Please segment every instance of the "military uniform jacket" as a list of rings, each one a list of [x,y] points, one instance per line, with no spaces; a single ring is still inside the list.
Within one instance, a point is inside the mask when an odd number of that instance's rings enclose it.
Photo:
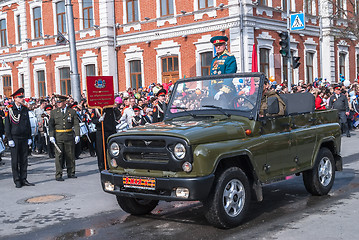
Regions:
[[[49,136],[51,137],[55,137],[58,142],[58,140],[63,141],[73,141],[75,132],[75,136],[80,136],[80,130],[78,116],[75,110],[72,109],[67,107],[65,113],[63,113],[61,108],[58,108],[51,111],[49,122]]]
[[[14,105],[10,105],[7,107],[7,111],[5,114],[5,133],[8,140],[19,139],[31,139],[31,128],[29,116],[29,111],[27,107],[23,106],[21,106],[20,110]]]
[[[220,55],[214,57],[211,64],[211,69],[210,74],[213,75],[227,74],[232,73],[236,73],[237,71],[237,65],[235,57],[232,55],[226,50]]]
[[[103,120],[104,128],[104,132],[111,134],[116,133],[116,125],[118,124],[117,120],[120,118],[121,114],[121,112],[116,108],[104,108],[103,111],[103,115],[105,112],[104,122]],[[100,132],[102,131],[102,125],[100,121],[99,123],[100,112],[99,114],[98,110],[96,110],[92,112],[91,117],[92,121],[96,126],[96,130]]]
[[[338,111],[342,111],[349,112],[349,106],[347,97],[343,94],[340,94],[338,98],[337,98],[335,94],[331,96],[329,102],[329,108],[332,109],[337,109]]]

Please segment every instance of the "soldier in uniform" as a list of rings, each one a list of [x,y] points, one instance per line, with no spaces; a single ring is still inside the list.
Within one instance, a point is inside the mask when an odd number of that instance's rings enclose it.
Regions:
[[[141,114],[141,108],[139,106],[135,106],[133,107],[134,113],[135,115],[133,116],[132,123],[132,127],[140,126],[143,121],[143,118]]]
[[[49,130],[50,142],[53,143],[56,149],[55,152],[55,159],[56,173],[55,177],[57,181],[65,181],[62,177],[64,165],[66,162],[67,170],[67,174],[68,178],[78,178],[75,174],[75,151],[74,147],[80,140],[80,131],[79,122],[77,117],[77,113],[72,109],[66,106],[66,96],[57,95],[56,98],[57,108],[51,111],[49,122]]]
[[[342,131],[342,132],[346,134],[347,137],[351,137],[349,130],[349,128],[347,122],[347,117],[349,114],[349,107],[348,100],[345,94],[342,94],[340,85],[338,85],[334,87],[334,94],[330,97],[329,102],[329,108],[332,109],[337,109],[338,111],[339,121],[341,125]]]
[[[5,114],[5,132],[11,152],[11,159],[13,178],[16,188],[20,188],[23,186],[33,186],[35,185],[27,181],[27,174],[28,160],[27,156],[28,152],[28,146],[32,144],[31,133],[31,129],[29,116],[29,112],[28,108],[24,106],[24,89],[20,88],[11,95],[14,100],[14,105],[7,105],[7,111]]]
[[[228,52],[227,48],[227,44],[228,38],[225,36],[216,36],[211,38],[211,43],[215,46],[216,52],[216,56],[212,59],[210,74],[213,75],[227,74],[232,73],[236,73],[237,69],[237,65],[235,57]],[[212,80],[209,89],[209,96],[211,96],[218,100],[222,94],[230,94],[235,92],[235,87],[231,79],[229,80]]]
[[[91,115],[92,121],[96,126],[96,152],[98,163],[98,167],[100,172],[105,169],[104,159],[102,131],[102,121],[103,123],[104,129],[105,147],[105,151],[107,150],[107,146],[106,141],[109,136],[115,133],[116,133],[116,126],[121,116],[121,112],[116,108],[104,108],[102,116],[101,115],[98,109],[95,109]]]
[[[156,106],[154,106],[153,111],[153,122],[159,122],[163,121],[165,112],[166,112],[167,107],[167,103],[165,101],[166,97],[166,93],[167,93],[165,89],[161,89],[157,92],[156,96],[158,97],[158,102]]]
[[[45,134],[45,141],[47,144],[47,151],[49,155],[49,158],[55,158],[55,152],[54,145],[50,142],[49,137],[49,121],[52,108],[53,109],[52,105],[46,105],[45,107],[45,111],[43,115],[43,122]]]

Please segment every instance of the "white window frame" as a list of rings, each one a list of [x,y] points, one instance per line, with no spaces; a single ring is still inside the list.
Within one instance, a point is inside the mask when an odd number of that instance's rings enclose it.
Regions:
[[[9,65],[7,68],[0,68],[0,93],[3,97],[4,95],[3,80],[3,76],[10,75],[11,77],[11,86],[12,92],[14,88],[13,87],[13,83],[14,85],[13,81],[12,70]],[[6,96],[9,97],[11,96]]]
[[[59,94],[61,93],[60,78],[60,69],[66,67],[70,68],[70,70],[71,72],[70,56],[65,55],[67,54],[61,54],[63,55],[59,55],[54,61],[55,65],[55,79],[56,93]]]
[[[318,62],[318,53],[317,49],[318,43],[315,42],[313,38],[308,38],[304,43],[304,53],[305,53],[303,61],[304,63],[305,72],[304,77],[306,83],[308,83],[307,74],[306,75],[307,71],[306,67],[307,65],[306,60],[307,52],[315,54],[313,56],[313,78],[315,79],[316,76],[319,76],[318,67],[319,69]]]
[[[45,85],[46,91],[48,91],[48,86],[46,74],[46,62],[42,57],[38,57],[33,63],[33,67],[34,85],[34,89],[35,97],[39,97],[38,79],[38,71],[44,71],[45,77]],[[44,94],[46,94],[45,97],[47,94],[47,92]]]
[[[156,9],[157,27],[163,26],[167,21],[170,24],[177,24],[177,15],[176,2],[175,0],[171,0],[173,1],[174,9],[174,14],[169,16],[161,16],[161,0],[156,0]]]
[[[9,45],[9,33],[8,29],[9,30],[7,26],[8,26],[7,14],[6,12],[2,12],[1,14],[0,12],[0,20],[5,20],[6,26],[6,45],[1,48],[7,48]],[[1,47],[1,42],[0,45]]]
[[[162,60],[161,62],[162,57],[165,57],[177,55],[178,56],[179,70],[179,78],[182,78],[181,64],[181,60],[180,45],[172,40],[168,41],[164,41],[160,44],[155,49],[157,52],[156,58],[157,82],[162,84]]]
[[[28,2],[30,9],[31,29],[31,38],[34,39],[34,22],[33,9],[37,7],[40,7],[41,11],[41,31],[44,35],[44,20],[42,12],[43,8],[42,7],[42,2],[38,1],[31,1],[33,2]]]
[[[196,47],[195,53],[196,61],[196,76],[201,76],[201,54],[207,52],[211,51],[214,52],[213,45],[210,41],[211,37],[211,35],[204,35],[196,42],[194,44]]]
[[[80,24],[79,29],[81,30],[88,30],[91,28],[85,29],[84,29],[83,24],[84,20],[83,11],[83,0],[78,0],[79,6],[79,21],[80,19],[79,24]],[[96,25],[95,22],[94,5],[94,0],[90,0],[92,1],[92,9],[94,18],[93,20],[93,24]]]
[[[271,76],[275,76],[274,61],[274,49],[273,44],[275,40],[268,32],[262,32],[257,38],[257,45],[256,47],[257,49],[258,69],[260,69],[259,54],[259,49],[261,48],[265,48],[270,50],[269,55],[269,76],[267,76],[268,78]],[[283,69],[283,64],[282,67]]]
[[[339,55],[342,53],[346,54],[345,55],[345,79],[351,79],[349,67],[349,47],[348,43],[344,40],[341,40],[338,44],[337,46],[338,50],[336,55],[337,60],[337,64],[336,68],[338,79],[334,82],[339,82],[339,74],[340,70],[339,59]]]
[[[92,64],[96,65],[95,66],[95,72],[97,76],[98,70],[98,65],[97,61],[99,56],[92,51],[86,51],[80,58],[82,62],[81,64],[82,74],[81,73],[83,81],[80,83],[82,84],[81,89],[85,92],[87,91],[86,76],[86,66]]]
[[[145,76],[144,66],[143,53],[145,51],[136,45],[133,45],[124,52],[125,56],[125,67],[126,85],[126,89],[130,88],[131,87],[130,70],[130,62],[133,61],[137,60],[141,61],[141,80],[142,86],[145,86],[145,80],[144,82]]]
[[[24,26],[23,27],[22,20],[22,16],[21,12],[17,9],[16,9],[12,12],[14,12],[14,16],[15,30],[15,43],[18,44],[20,43],[19,38],[18,27],[17,16],[21,17],[20,18],[21,26],[21,31],[20,33],[22,41],[24,41],[22,34]]]
[[[194,16],[194,20],[199,20],[204,18],[202,17],[206,14],[209,17],[213,17],[213,18],[217,17],[217,12],[216,8],[217,4],[217,0],[213,0],[213,5],[215,6],[205,9],[199,9],[199,6],[198,1],[200,0],[194,0],[193,2]]]
[[[123,31],[126,32],[130,31],[132,27],[135,31],[137,31],[141,30],[141,13],[140,9],[141,9],[140,5],[141,1],[139,0],[138,1],[138,12],[139,18],[137,22],[132,22],[128,23],[127,20],[127,1],[125,0],[123,0],[123,22],[124,26],[123,27]]]
[[[64,1],[65,3],[66,4],[65,0],[53,0],[52,2],[53,16],[53,20],[54,28],[53,26],[54,31],[53,35],[57,35],[58,31],[57,20],[57,11],[56,4],[59,2]],[[63,35],[67,35],[69,30],[68,29],[67,16],[66,5],[65,6],[65,12],[66,24],[66,28],[67,32],[65,33],[63,33]],[[82,11],[82,10],[83,9],[79,10]]]

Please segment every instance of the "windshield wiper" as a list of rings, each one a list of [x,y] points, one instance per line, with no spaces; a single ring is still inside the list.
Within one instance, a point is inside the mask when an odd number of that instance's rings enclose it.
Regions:
[[[171,109],[175,109],[182,110],[189,115],[194,118],[196,118],[196,115],[186,110],[188,109],[186,107],[182,107],[172,106]]]
[[[213,105],[204,105],[201,107],[204,107],[213,108],[218,110],[226,116],[229,117],[232,115],[228,113],[221,107]]]

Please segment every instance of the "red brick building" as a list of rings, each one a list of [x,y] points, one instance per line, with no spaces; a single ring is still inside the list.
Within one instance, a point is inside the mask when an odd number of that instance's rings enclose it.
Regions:
[[[279,53],[280,48],[278,33],[287,29],[286,0],[196,0],[117,0],[113,1],[101,0],[72,0],[76,38],[78,64],[82,90],[86,91],[85,78],[89,75],[107,75],[114,76],[116,92],[132,87],[147,86],[153,82],[167,82],[171,80],[208,74],[214,46],[208,41],[214,35],[227,35],[229,39],[228,47],[231,53],[237,57],[238,71],[251,71],[253,43],[257,48],[259,69],[280,82],[286,78],[286,63]],[[25,87],[25,95],[39,97],[56,93],[71,94],[69,46],[56,46],[58,31],[68,38],[66,21],[65,0],[0,0],[0,86],[0,94],[8,96],[11,92],[19,87]],[[312,83],[316,77],[322,77],[336,83],[340,73],[352,81],[356,79],[359,67],[359,45],[356,37],[340,38],[336,29],[346,23],[339,18],[332,18],[336,8],[328,8],[329,0],[309,0],[299,1],[291,0],[291,12],[305,12],[305,30],[291,32],[291,50],[293,55],[301,57],[299,68],[292,71],[293,83],[303,80]],[[345,4],[346,9],[350,10],[350,4]]]

